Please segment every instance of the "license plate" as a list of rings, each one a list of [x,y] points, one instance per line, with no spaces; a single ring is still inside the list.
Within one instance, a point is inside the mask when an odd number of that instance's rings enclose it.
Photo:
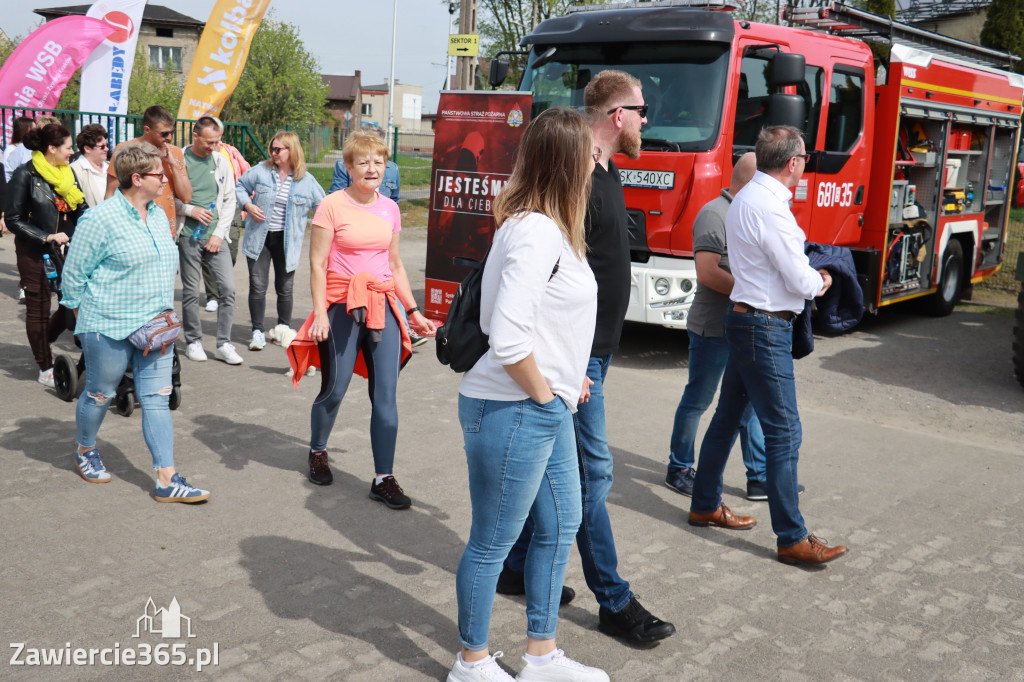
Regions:
[[[643,170],[641,169],[620,169],[619,170],[623,185],[626,186],[648,188],[671,189],[674,187],[674,183],[675,173],[670,171]]]

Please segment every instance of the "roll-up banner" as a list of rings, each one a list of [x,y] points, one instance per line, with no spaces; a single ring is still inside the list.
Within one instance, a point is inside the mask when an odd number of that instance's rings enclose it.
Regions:
[[[516,151],[531,110],[532,96],[529,92],[507,91],[456,91],[441,93],[435,135],[431,182],[425,279],[425,314],[432,319],[445,320],[454,292],[469,270],[452,262],[454,256],[478,260],[484,257],[496,227],[493,223],[493,201],[511,174]]]
[[[204,115],[219,115],[224,105],[236,87],[246,62],[251,41],[262,20],[270,0],[218,0],[206,24],[187,79],[177,117],[183,119],[196,119]]]
[[[82,68],[79,110],[87,112],[110,114],[126,114],[128,105],[128,85],[134,62],[138,33],[147,0],[102,0],[91,5],[85,15],[106,22],[113,30],[111,34],[88,58]]]
[[[27,36],[9,56],[0,70],[0,100],[12,108],[5,108],[5,147],[10,139],[12,121],[20,107],[48,109],[54,108],[65,86],[75,72],[87,58],[115,29],[102,21],[84,16],[67,16],[47,22]]]

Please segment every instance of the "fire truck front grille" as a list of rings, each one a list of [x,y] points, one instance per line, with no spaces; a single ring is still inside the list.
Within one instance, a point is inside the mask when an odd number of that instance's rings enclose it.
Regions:
[[[646,224],[645,213],[641,210],[631,209],[627,209],[627,228],[631,261],[645,263],[650,259],[650,250],[647,243],[646,236]]]

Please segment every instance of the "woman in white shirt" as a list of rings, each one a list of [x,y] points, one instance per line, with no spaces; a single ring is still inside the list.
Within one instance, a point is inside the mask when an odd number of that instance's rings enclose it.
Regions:
[[[520,680],[566,679],[597,682],[609,680],[604,672],[575,663],[554,645],[559,602],[568,555],[581,520],[581,497],[573,412],[589,395],[586,371],[595,324],[597,286],[585,256],[584,221],[593,167],[593,137],[581,114],[561,106],[541,113],[525,130],[512,175],[494,204],[496,231],[482,278],[481,327],[489,336],[490,349],[465,376],[459,388],[459,414],[467,456],[472,513],[470,537],[456,575],[461,650],[447,681],[512,680],[496,662],[502,652],[488,653],[488,633],[497,579],[505,558],[520,533],[529,514],[537,526],[525,567],[528,638]]]
[[[101,124],[86,124],[76,138],[75,142],[81,156],[71,163],[71,167],[85,196],[87,207],[92,207],[103,201],[106,189],[108,165],[107,156],[109,147],[107,130]]]

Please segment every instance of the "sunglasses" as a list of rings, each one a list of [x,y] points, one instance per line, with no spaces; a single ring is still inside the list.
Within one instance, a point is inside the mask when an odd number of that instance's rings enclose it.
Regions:
[[[649,106],[645,104],[646,105],[625,105],[616,107],[609,110],[605,113],[610,114],[615,113],[618,109],[631,110],[637,111],[641,118],[646,118]]]
[[[278,153],[282,151],[287,149],[287,147],[282,146],[280,147],[271,147],[270,149],[270,153],[273,154]]]
[[[161,137],[166,139],[171,137],[173,134],[173,130],[171,131],[166,131],[158,133]]]

